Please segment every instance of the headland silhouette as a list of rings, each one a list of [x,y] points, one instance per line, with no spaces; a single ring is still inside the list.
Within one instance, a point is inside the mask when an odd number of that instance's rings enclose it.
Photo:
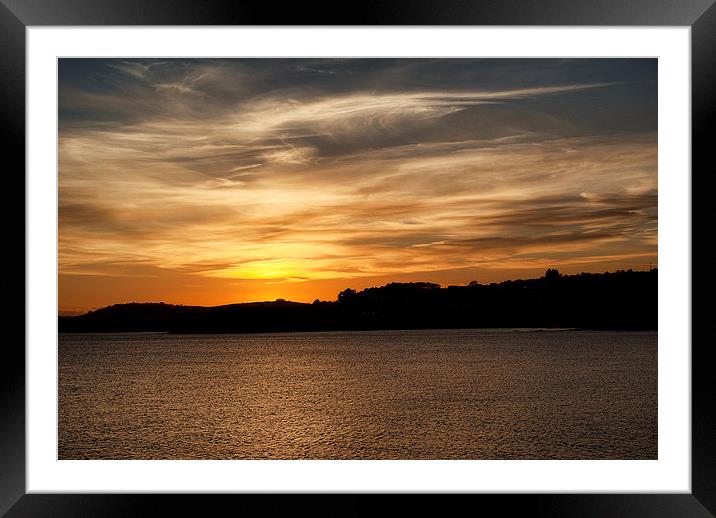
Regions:
[[[177,305],[161,303],[130,303],[113,305],[77,316],[59,318],[59,332],[161,332],[184,333],[245,333],[355,330],[466,328],[570,328],[616,330],[649,330],[657,328],[657,270],[564,275],[550,268],[542,278],[483,284],[473,281],[467,285],[442,287],[428,282],[394,283],[357,291],[349,288],[339,293],[336,301],[293,302],[280,299],[270,302],[253,302],[210,307]]]

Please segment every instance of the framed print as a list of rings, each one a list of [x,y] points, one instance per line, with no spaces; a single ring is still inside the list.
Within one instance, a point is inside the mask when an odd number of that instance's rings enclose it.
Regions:
[[[84,3],[3,1],[3,122],[9,154],[25,172],[25,340],[22,349],[9,339],[3,380],[2,511],[8,515],[139,514],[161,501],[145,493],[354,493],[339,503],[309,504],[355,514],[374,513],[373,493],[468,493],[512,511],[542,515],[711,516],[716,508],[709,339],[714,334],[692,296],[710,288],[709,259],[693,238],[712,213],[702,200],[714,88],[715,9],[710,2],[640,2],[592,5],[586,2],[526,2],[370,4],[350,17],[225,3]]]

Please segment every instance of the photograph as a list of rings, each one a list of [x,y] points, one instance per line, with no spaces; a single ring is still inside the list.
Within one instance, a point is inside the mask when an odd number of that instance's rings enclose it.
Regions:
[[[658,165],[659,58],[301,57],[137,57],[57,58],[57,454],[59,460],[659,460],[658,355],[659,286]]]
[[[273,512],[355,516],[381,514],[385,493],[415,496],[404,512],[455,514],[439,495],[465,495],[476,509],[496,508],[506,516],[707,518],[716,512],[711,319],[698,296],[713,290],[712,260],[703,239],[713,212],[706,183],[713,161],[716,0],[647,0],[594,2],[579,0],[371,3],[343,12],[304,4],[279,9],[264,3],[170,1],[80,0],[0,0],[0,92],[9,199],[24,198],[24,211],[6,202],[8,229],[24,233],[21,253],[9,248],[10,282],[24,274],[24,299],[10,303],[6,321],[24,321],[24,341],[9,340],[1,367],[0,516],[152,516],[179,501],[181,514],[207,514],[264,498]]]

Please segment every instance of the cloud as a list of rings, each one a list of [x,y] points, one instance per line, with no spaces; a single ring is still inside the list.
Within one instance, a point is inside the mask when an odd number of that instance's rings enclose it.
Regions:
[[[119,153],[134,152],[137,159],[145,161],[174,161],[205,174],[219,175],[256,158],[290,164],[305,161],[306,155],[339,156],[355,151],[424,141],[425,135],[415,134],[417,130],[429,131],[451,121],[462,112],[473,114],[458,120],[472,138],[481,126],[498,126],[494,114],[483,120],[478,108],[495,104],[608,87],[615,83],[606,82],[492,90],[433,91],[361,91],[321,92],[313,88],[287,87],[261,92],[251,90],[251,74],[223,63],[209,62],[192,66],[185,63],[126,61],[108,62],[107,67],[137,81],[106,90],[83,90],[68,87],[60,90],[60,108],[84,115],[82,123],[62,122],[62,139],[66,146],[82,146],[85,158],[91,153],[90,144],[94,143],[106,159],[106,149],[115,149]],[[102,115],[99,121],[89,122],[93,113]],[[497,116],[510,118],[503,109]]]
[[[157,66],[157,63],[144,64],[139,62],[121,61],[110,62],[107,66],[130,76],[135,79],[146,81],[151,77],[151,73],[152,67]]]
[[[449,268],[475,266],[500,260],[506,263],[527,253],[551,256],[558,250],[585,255],[622,249],[654,250],[656,234],[655,150],[649,137],[603,139],[562,139],[534,144],[494,143],[488,148],[474,148],[465,157],[438,146],[432,154],[367,158],[335,168],[296,163],[293,176],[280,174],[254,179],[249,186],[223,187],[209,180],[198,183],[170,182],[150,167],[141,182],[120,176],[103,184],[104,197],[93,202],[72,202],[74,197],[99,185],[65,190],[60,210],[63,243],[102,242],[110,255],[113,249],[141,249],[144,258],[157,266],[193,269],[197,274],[231,278],[280,277],[323,278],[410,271],[429,267]],[[213,263],[212,268],[195,268],[194,263]],[[68,186],[79,180],[66,180]]]

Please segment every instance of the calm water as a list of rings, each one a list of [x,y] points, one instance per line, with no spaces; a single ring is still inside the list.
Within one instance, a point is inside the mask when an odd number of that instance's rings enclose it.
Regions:
[[[434,330],[430,331],[344,332],[248,335],[107,334],[59,336],[59,455],[60,459],[119,458],[156,459],[304,459],[534,459],[657,458],[657,334],[588,331]]]

